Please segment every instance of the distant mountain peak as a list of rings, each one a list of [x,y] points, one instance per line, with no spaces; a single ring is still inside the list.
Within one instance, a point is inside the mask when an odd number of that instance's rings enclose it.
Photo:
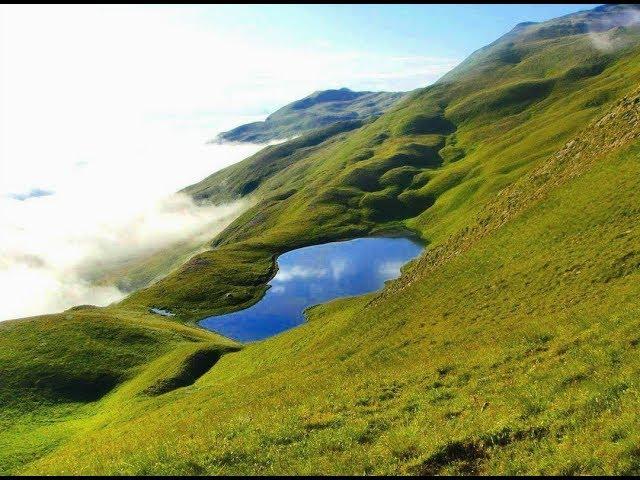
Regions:
[[[220,133],[213,142],[220,143],[242,142],[247,143],[264,143],[272,140],[289,138],[298,135],[339,122],[358,120],[364,120],[381,114],[403,96],[404,92],[386,92],[354,91],[346,87],[316,91],[281,108],[267,117],[265,121],[241,125],[229,131]]]
[[[630,4],[614,4],[600,6],[593,9],[580,11],[542,22],[522,22],[517,24],[507,33],[490,44],[477,50],[459,65],[439,79],[437,83],[446,83],[474,71],[478,74],[478,69],[485,68],[495,68],[490,59],[494,57],[504,60],[504,63],[517,63],[519,59],[518,49],[525,44],[555,39],[577,35],[586,35],[603,34],[607,32],[614,32],[622,28],[640,26],[640,5]]]

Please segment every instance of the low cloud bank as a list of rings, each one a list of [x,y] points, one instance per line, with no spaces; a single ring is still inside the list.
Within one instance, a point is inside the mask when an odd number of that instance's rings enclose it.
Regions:
[[[121,274],[137,264],[141,272],[151,272],[145,264],[135,263],[164,249],[163,260],[177,260],[192,247],[211,239],[242,212],[243,203],[214,206],[196,206],[189,197],[173,193],[257,152],[264,145],[205,145],[210,133],[255,119],[250,116],[235,117],[219,114],[160,115],[138,109],[112,109],[104,103],[91,115],[83,113],[81,107],[62,109],[51,103],[34,110],[28,101],[13,93],[13,102],[5,113],[10,122],[0,123],[0,287],[0,321],[34,315],[57,312],[78,304],[106,305],[126,295],[119,286],[130,287],[148,279],[142,278],[131,284]],[[57,112],[67,112],[63,119],[49,118]],[[152,277],[161,270],[154,258]],[[50,128],[42,125],[44,116]]]
[[[241,213],[245,205],[241,203],[215,206],[196,206],[188,196],[172,193],[248,156],[261,149],[264,145],[205,145],[204,140],[216,118],[204,117],[132,120],[125,115],[122,120],[93,125],[75,139],[38,129],[40,141],[31,140],[28,134],[34,127],[27,122],[11,135],[9,129],[1,129],[0,185],[0,320],[57,312],[78,304],[106,305],[126,295],[116,284],[123,285],[121,271],[129,261],[135,262],[164,249],[173,255],[180,246],[185,253],[184,241],[194,245],[211,239]],[[241,119],[224,119],[235,124]],[[82,125],[69,121],[80,130]]]
[[[160,251],[186,239],[204,242],[219,232],[243,211],[244,203],[240,202],[218,206],[196,206],[188,196],[175,194],[140,207],[132,206],[124,210],[113,209],[99,201],[86,200],[93,207],[87,208],[82,199],[70,197],[33,198],[23,201],[5,197],[0,200],[0,206],[4,217],[3,234],[0,240],[0,287],[4,297],[0,304],[0,320],[60,311],[78,304],[106,305],[122,298],[126,294],[114,285],[100,286],[91,282],[105,270],[127,260]]]

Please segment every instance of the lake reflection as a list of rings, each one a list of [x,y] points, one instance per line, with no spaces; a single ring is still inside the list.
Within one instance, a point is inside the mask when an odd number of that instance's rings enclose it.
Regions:
[[[399,276],[401,266],[421,252],[422,246],[411,240],[403,238],[389,238],[377,237],[330,243],[302,248],[281,255],[277,260],[279,269],[275,277],[269,282],[270,288],[259,302],[241,311],[206,318],[200,322],[201,326],[241,341],[251,341],[265,338],[298,325],[304,321],[303,311],[308,307],[340,297],[358,295],[381,289],[385,281]]]

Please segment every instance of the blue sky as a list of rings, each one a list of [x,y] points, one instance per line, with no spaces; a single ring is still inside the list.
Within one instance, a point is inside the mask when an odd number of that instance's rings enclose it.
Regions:
[[[235,31],[276,44],[293,42],[313,48],[319,46],[337,51],[348,47],[354,49],[373,49],[382,53],[405,55],[424,54],[463,57],[507,32],[517,23],[525,21],[542,21],[581,10],[595,8],[597,4],[434,5],[234,5],[190,6],[197,18],[191,19],[205,28],[221,28],[231,31]]]

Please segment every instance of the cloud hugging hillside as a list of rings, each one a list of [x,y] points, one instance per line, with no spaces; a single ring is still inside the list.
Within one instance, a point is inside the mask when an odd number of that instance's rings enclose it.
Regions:
[[[297,117],[276,134],[259,124],[238,133],[296,138],[263,150],[182,190],[201,205],[243,200],[250,206],[196,255],[158,281],[107,307],[78,306],[61,313],[0,323],[0,472],[7,474],[175,475],[260,474],[639,474],[640,326],[640,8],[615,4],[539,23],[525,23],[473,54],[436,83],[371,107],[377,112],[313,125]],[[262,341],[242,345],[196,326],[201,318],[250,306],[263,296],[280,254],[302,246],[375,235],[412,235],[427,244],[425,252],[378,292],[337,300],[308,309],[305,324]],[[318,105],[318,93],[282,109],[287,112]],[[339,90],[338,102],[375,95]],[[165,319],[148,311],[153,306],[176,314]]]

